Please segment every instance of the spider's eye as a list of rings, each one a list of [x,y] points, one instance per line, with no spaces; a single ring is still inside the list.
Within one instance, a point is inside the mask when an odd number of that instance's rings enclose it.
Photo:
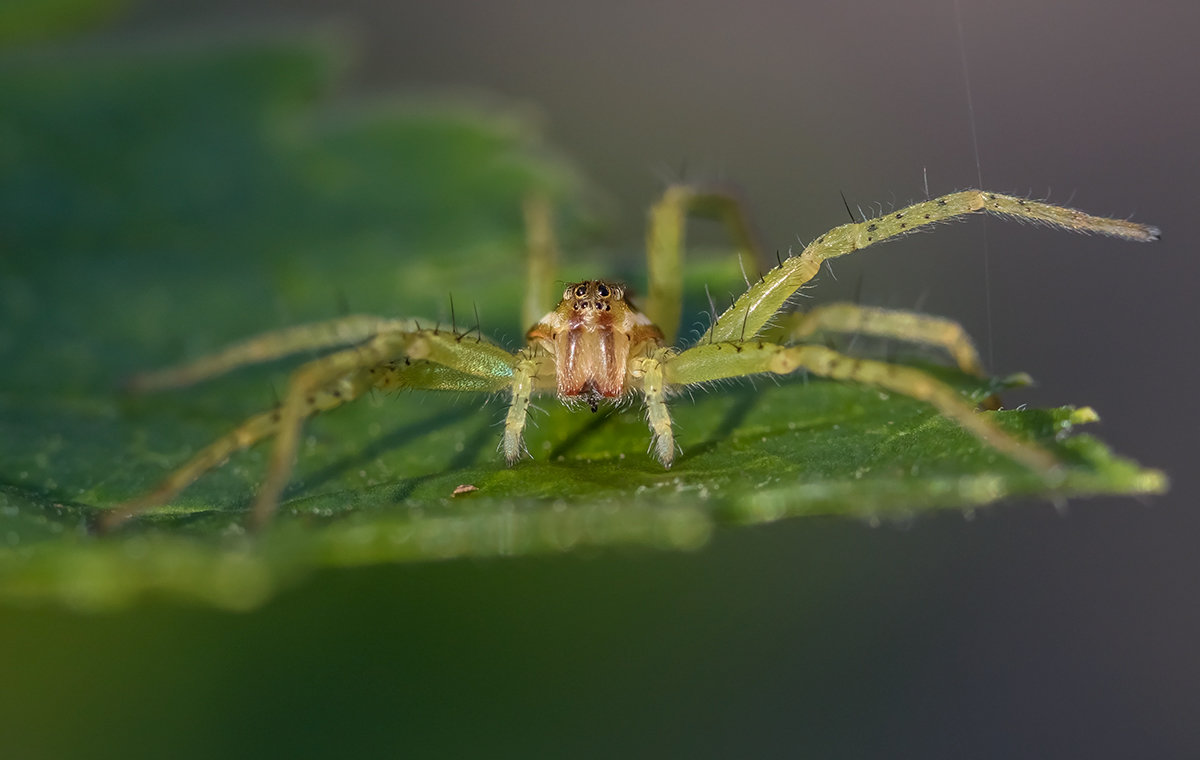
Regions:
[[[578,297],[583,297],[587,294],[587,290],[586,285],[580,284],[575,290],[575,295]]]
[[[605,284],[601,283],[597,286],[597,295],[600,297],[605,298],[609,296],[610,294],[609,290]]]
[[[613,288],[612,293],[612,299],[619,301],[623,299],[623,290],[620,288]]]

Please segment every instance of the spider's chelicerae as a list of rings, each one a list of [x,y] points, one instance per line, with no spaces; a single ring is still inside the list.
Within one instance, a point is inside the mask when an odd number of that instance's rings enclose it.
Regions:
[[[951,218],[982,211],[1086,233],[1095,233],[1144,242],[1158,239],[1157,228],[1026,199],[978,190],[962,191],[912,205],[877,218],[841,225],[816,238],[799,254],[783,260],[746,291],[688,348],[673,347],[683,308],[681,276],[685,222],[689,211],[706,210],[722,216],[743,247],[750,248],[747,226],[734,199],[723,192],[674,185],[651,210],[648,239],[649,290],[643,311],[631,304],[623,285],[603,279],[567,284],[558,305],[542,316],[554,279],[553,245],[546,204],[534,201],[525,206],[530,235],[529,293],[524,311],[529,328],[526,345],[514,354],[477,335],[430,327],[431,322],[351,316],[264,334],[182,366],[135,377],[133,386],[142,390],[186,385],[249,364],[313,349],[337,349],[296,369],[280,406],[251,418],[195,455],[152,491],[105,514],[107,527],[169,499],[234,453],[273,435],[276,443],[250,521],[257,527],[269,521],[292,471],[303,421],[310,415],[342,405],[372,388],[507,392],[510,398],[501,447],[510,465],[525,452],[522,436],[532,395],[552,391],[565,403],[591,406],[637,394],[643,401],[657,459],[669,468],[677,452],[667,400],[681,389],[722,379],[766,373],[786,374],[802,370],[817,376],[870,385],[925,401],[999,452],[1046,476],[1054,476],[1059,464],[1051,452],[1006,433],[951,388],[920,369],[845,355],[823,345],[803,344],[805,338],[819,332],[851,332],[927,344],[947,351],[963,371],[981,373],[976,351],[960,326],[943,318],[838,303],[801,314],[781,314],[798,289],[817,275],[822,262]]]

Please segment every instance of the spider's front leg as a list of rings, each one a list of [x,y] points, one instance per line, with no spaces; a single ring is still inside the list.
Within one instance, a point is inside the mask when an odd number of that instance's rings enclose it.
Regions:
[[[1095,216],[1078,210],[983,190],[966,190],[915,204],[882,216],[836,227],[815,239],[798,255],[786,259],[750,288],[712,324],[698,343],[716,343],[751,339],[758,336],[798,290],[817,275],[823,262],[945,221],[980,212],[1030,221],[1076,232],[1105,235],[1137,242],[1151,242],[1159,239],[1159,228],[1124,220]]]
[[[774,324],[764,329],[760,337],[768,342],[789,343],[810,341],[814,336],[829,333],[853,334],[900,341],[940,349],[946,352],[962,372],[980,377],[984,377],[984,371],[977,351],[971,338],[960,324],[950,319],[908,311],[865,306],[849,303],[836,303],[814,308],[808,311],[786,314]]]

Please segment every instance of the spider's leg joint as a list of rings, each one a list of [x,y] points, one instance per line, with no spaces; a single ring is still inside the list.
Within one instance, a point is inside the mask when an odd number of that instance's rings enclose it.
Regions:
[[[793,352],[785,350],[778,350],[770,359],[768,363],[768,368],[770,372],[778,374],[788,374],[796,370],[799,366],[799,362]]]
[[[405,363],[409,364],[411,360],[419,360],[427,358],[431,352],[431,347],[428,341],[420,338],[417,338],[410,343],[407,348],[405,358]]]

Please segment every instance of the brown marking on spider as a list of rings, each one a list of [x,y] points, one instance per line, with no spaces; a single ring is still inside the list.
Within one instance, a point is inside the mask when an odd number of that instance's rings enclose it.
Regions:
[[[569,284],[564,291],[562,300],[556,309],[546,314],[526,335],[527,339],[556,357],[556,387],[559,398],[565,401],[582,400],[595,412],[602,401],[618,399],[630,391],[629,358],[647,356],[662,345],[663,333],[625,297],[625,285],[613,282],[596,280]]]

